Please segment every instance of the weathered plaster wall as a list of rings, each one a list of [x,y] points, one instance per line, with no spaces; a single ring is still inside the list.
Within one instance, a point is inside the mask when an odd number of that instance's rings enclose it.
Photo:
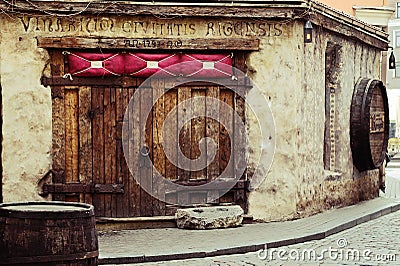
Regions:
[[[276,139],[276,147],[274,160],[268,173],[264,171],[265,177],[264,182],[254,191],[250,193],[249,202],[249,212],[257,219],[275,220],[291,218],[296,210],[296,193],[298,170],[298,156],[296,142],[298,129],[299,101],[301,100],[298,96],[301,90],[302,76],[302,30],[288,26],[285,33],[281,38],[261,38],[260,51],[249,54],[248,64],[251,71],[250,76],[258,86],[268,100],[275,121]],[[249,147],[254,150],[260,142],[259,137],[255,137],[252,130],[257,122],[248,118],[249,132]],[[262,166],[266,163],[261,161],[261,165],[253,165],[255,160],[254,153],[250,153],[250,169],[268,167],[268,165]]]
[[[369,199],[377,196],[379,174],[378,170],[360,173],[353,167],[350,143],[350,109],[354,86],[359,78],[364,77],[379,79],[379,67],[380,51],[357,41],[347,39],[319,29],[314,29],[314,41],[310,44],[303,44],[303,23],[294,23],[288,38],[283,38],[270,42],[267,38],[262,40],[260,53],[252,53],[249,58],[249,65],[253,70],[252,77],[256,82],[265,86],[263,91],[269,99],[276,125],[276,149],[274,161],[262,185],[255,191],[250,193],[249,211],[256,218],[266,220],[281,220],[306,216],[335,207],[353,204],[361,200]],[[329,44],[340,46],[336,96],[335,143],[336,147],[334,172],[324,168],[325,92],[325,53]],[[257,140],[250,135],[250,147],[254,146]],[[253,121],[249,120],[250,128]]]
[[[46,50],[37,47],[36,37],[57,37],[72,36],[87,37],[132,38],[126,46],[137,45],[134,38],[179,38],[188,42],[196,38],[245,38],[264,37],[262,46],[268,47],[259,58],[263,64],[267,64],[271,68],[282,63],[277,59],[269,61],[270,53],[278,53],[286,56],[287,63],[282,70],[286,71],[301,64],[290,62],[290,56],[281,50],[284,45],[290,38],[286,25],[277,24],[271,21],[249,21],[245,19],[207,19],[179,18],[168,20],[142,16],[86,17],[74,16],[70,18],[49,16],[16,15],[2,17],[2,37],[5,41],[1,43],[2,58],[1,63],[3,67],[1,71],[4,99],[4,151],[3,155],[4,175],[4,200],[8,201],[42,199],[37,194],[37,183],[47,172],[51,165],[51,144],[52,140],[51,121],[51,101],[50,88],[46,88],[40,85],[40,79],[43,74],[49,75],[49,56]],[[259,86],[268,90],[271,81],[268,77],[260,78]],[[295,84],[300,77],[296,75],[290,83]],[[283,86],[286,82],[278,81],[277,86]],[[275,101],[276,96],[271,94],[271,100]],[[282,101],[278,104],[283,107],[286,103]],[[294,178],[294,174],[290,176],[283,178]],[[290,200],[291,210],[294,203]],[[281,70],[275,74],[281,76]],[[286,97],[292,97],[291,91]],[[284,122],[279,121],[279,127]],[[280,185],[276,179],[276,186]]]
[[[363,77],[379,79],[380,75],[379,63],[380,57],[380,51],[357,41],[341,38],[343,37],[317,30],[314,42],[304,46],[304,57],[311,60],[304,60],[304,84],[302,88],[300,97],[305,100],[300,102],[303,115],[300,118],[300,125],[297,143],[300,155],[299,166],[299,176],[297,194],[297,217],[307,216],[314,213],[334,207],[343,206],[356,203],[360,201],[376,197],[378,193],[378,187],[379,171],[377,170],[359,173],[352,163],[352,154],[350,146],[350,109],[354,87],[359,78]],[[335,141],[336,151],[334,171],[328,171],[334,169],[324,169],[323,161],[325,116],[325,53],[329,44],[339,46],[338,79],[335,101]]]
[[[50,90],[40,85],[40,78],[48,60],[48,55],[43,49],[36,49],[36,41],[33,34],[26,34],[19,24],[11,23],[8,17],[1,17],[1,36],[2,40],[0,48],[1,58],[1,80],[3,96],[3,189],[4,201],[38,200],[42,199],[37,192],[37,181],[46,174],[50,167],[51,137],[51,103]]]
[[[349,139],[349,112],[354,85],[359,77],[379,78],[379,52],[360,43],[344,39],[321,30],[315,31],[315,41],[311,44],[303,45],[303,22],[297,22],[281,25],[276,25],[258,21],[253,27],[234,23],[243,21],[222,20],[180,19],[173,21],[139,17],[89,18],[75,17],[71,20],[63,18],[37,18],[30,15],[12,18],[2,16],[1,79],[3,90],[3,104],[4,122],[3,131],[4,201],[41,199],[37,193],[37,183],[51,166],[51,102],[50,89],[40,85],[40,77],[48,68],[48,52],[37,47],[35,37],[92,36],[133,38],[138,37],[177,37],[187,40],[198,38],[222,38],[226,37],[245,38],[260,37],[260,51],[251,53],[248,57],[248,72],[268,101],[275,119],[276,139],[275,157],[270,169],[266,161],[257,166],[255,160],[259,143],[265,142],[254,132],[255,118],[248,116],[249,140],[249,175],[256,167],[261,167],[265,180],[258,188],[249,194],[249,213],[258,219],[270,220],[280,220],[303,216],[335,206],[345,205],[375,196],[377,185],[377,171],[360,174],[353,169]],[[325,114],[325,52],[328,42],[341,44],[343,61],[337,101],[337,131],[338,153],[336,166],[340,176],[327,180],[323,162]]]

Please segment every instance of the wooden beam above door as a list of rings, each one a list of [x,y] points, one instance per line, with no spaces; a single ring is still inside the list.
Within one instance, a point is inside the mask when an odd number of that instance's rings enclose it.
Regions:
[[[94,38],[72,37],[37,37],[38,46],[42,48],[83,49],[116,49],[139,50],[220,50],[232,50],[255,51],[259,51],[259,39],[250,39],[228,38],[224,39],[202,38],[191,39],[169,38],[135,38],[131,39],[123,38]]]
[[[45,86],[70,86],[65,88],[65,90],[74,89],[79,86],[114,87],[128,88],[129,87],[137,87],[137,82],[135,77],[124,76],[102,77],[73,77],[73,79],[65,78],[58,76],[48,77],[42,76],[41,80],[41,84]],[[229,87],[239,87],[245,89],[249,89],[253,86],[250,79],[246,78],[242,80],[233,80],[230,78],[223,78],[207,79],[207,81],[194,81],[190,78],[178,77],[173,77],[169,78],[164,78],[166,90],[170,89],[182,84],[189,87],[198,86],[197,87],[222,84]],[[53,98],[62,97],[55,89]],[[142,83],[141,88],[147,87],[150,85],[143,85]]]

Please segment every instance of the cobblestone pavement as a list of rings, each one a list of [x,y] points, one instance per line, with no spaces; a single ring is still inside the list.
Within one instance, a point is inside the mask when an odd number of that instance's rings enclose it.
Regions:
[[[400,211],[399,211],[365,223],[318,241],[312,241],[283,247],[276,249],[269,249],[258,252],[226,256],[222,256],[198,259],[180,260],[164,262],[136,264],[145,266],[152,265],[174,266],[177,265],[197,265],[214,266],[218,265],[229,266],[258,265],[400,265]]]

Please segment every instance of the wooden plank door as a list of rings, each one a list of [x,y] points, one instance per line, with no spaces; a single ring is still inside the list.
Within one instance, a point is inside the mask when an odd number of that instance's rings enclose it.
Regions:
[[[141,134],[139,128],[148,123],[146,133],[149,134],[149,139],[152,139],[151,129],[152,121],[140,116],[142,114],[128,106],[133,94],[137,91],[140,95],[138,104],[146,104],[141,98],[151,98],[151,90],[147,89],[139,91],[135,88],[121,88],[93,87],[91,90],[91,107],[92,141],[93,183],[113,186],[118,185],[123,186],[124,194],[114,193],[103,193],[97,192],[93,193],[93,204],[96,209],[96,215],[100,216],[111,217],[153,216],[153,206],[151,196],[141,188],[131,174],[127,164],[128,159],[139,165],[141,158],[126,158],[125,156],[138,156],[133,152],[124,154],[122,146],[123,135],[122,126],[124,122],[132,123],[138,134]],[[138,179],[144,182],[152,182],[152,177],[151,168],[146,166],[141,166]],[[139,136],[141,135],[134,134],[134,139],[129,140],[129,150],[138,150]],[[125,116],[126,108],[130,108],[127,118]]]
[[[242,147],[244,145],[243,132],[234,133],[229,136],[228,132],[235,132],[234,117],[234,111],[244,118],[244,104],[243,99],[230,89],[214,85],[206,84],[204,85],[181,86],[169,90],[156,102],[153,113],[153,141],[152,161],[158,172],[162,174],[166,179],[178,184],[191,187],[190,191],[185,190],[175,191],[167,189],[166,194],[168,204],[164,207],[167,215],[173,213],[175,208],[172,203],[178,203],[188,205],[194,205],[210,203],[222,203],[237,202],[245,207],[245,190],[243,180],[232,190],[224,195],[220,194],[222,189],[208,190],[197,189],[194,187],[213,181],[225,171],[225,176],[233,182],[237,175],[236,170],[244,162],[237,159],[243,159],[245,153]],[[168,132],[165,137],[160,134],[165,118],[172,113],[175,117],[167,122],[175,124],[168,127],[177,129],[172,132]],[[173,146],[173,152],[177,157],[172,159],[178,162],[174,164],[167,158],[162,148],[162,141]],[[183,155],[191,160],[190,164],[185,166],[189,169],[183,169],[179,167],[178,149],[182,151]],[[211,157],[206,138],[213,140],[216,144],[217,150],[215,157]],[[206,152],[206,162],[195,162],[201,155],[201,151]],[[229,112],[215,104],[215,100],[229,106]],[[232,158],[231,150],[243,153],[243,157]],[[218,121],[219,117],[223,121],[230,121],[223,125]],[[177,112],[171,112],[176,106]]]
[[[139,141],[142,133],[146,135],[146,145],[149,149],[149,156],[153,156],[153,118],[152,114],[148,117],[132,106],[138,104],[142,110],[148,105],[151,110],[152,88],[142,88],[138,90],[136,86],[124,88],[118,87],[111,88],[103,87],[91,87],[91,108],[90,112],[92,132],[92,155],[93,183],[105,186],[111,186],[120,185],[123,189],[123,194],[104,191],[95,191],[92,196],[97,216],[114,217],[128,217],[165,215],[165,204],[153,198],[145,190],[141,188],[136,180],[148,187],[152,187],[152,165],[142,164],[143,162],[136,151],[142,149]],[[122,130],[123,123],[129,123],[135,131],[131,140],[128,136],[123,136],[124,132]],[[137,176],[133,177],[126,162],[133,162],[132,168],[138,168]],[[122,144],[123,139],[129,141],[128,150],[123,151]],[[139,97],[131,98],[136,93]],[[135,101],[137,98],[138,102],[133,102],[129,105],[130,101]],[[142,128],[146,128],[145,132],[141,132]],[[79,158],[82,161],[90,159]]]
[[[216,204],[230,202],[239,204],[246,210],[246,181],[242,179],[231,191],[222,196],[218,190],[204,191],[193,189],[189,192],[185,191],[167,191],[165,183],[153,178],[153,166],[167,179],[176,183],[192,187],[212,181],[225,170],[232,179],[237,176],[236,170],[245,164],[245,132],[236,130],[233,118],[235,112],[245,121],[244,100],[230,89],[212,84],[191,84],[167,89],[169,81],[155,78],[147,88],[139,87],[144,80],[137,78],[129,78],[128,85],[118,79],[107,78],[106,82],[99,79],[85,78],[64,81],[61,77],[67,73],[65,59],[59,51],[53,51],[51,55],[52,59],[52,78],[48,81],[51,85],[53,104],[53,183],[45,186],[47,192],[52,193],[54,200],[61,200],[86,202],[94,205],[96,216],[113,217],[129,217],[171,215],[176,207],[173,203],[183,202],[187,204],[212,203]],[[209,151],[204,138],[212,139],[219,147],[215,158],[207,157],[207,167],[194,171],[199,166],[192,163],[187,170],[179,168],[166,157],[163,148],[163,142],[175,143],[173,159],[178,160],[178,148],[189,159],[194,160],[200,156],[200,151]],[[138,152],[123,154],[122,139],[129,139],[129,150],[140,150],[140,134],[144,134],[152,165],[145,165]],[[136,180],[155,191],[166,192],[168,204],[153,197],[141,188]],[[174,130],[164,135],[162,129],[166,118],[176,106],[177,111],[169,122]],[[135,130],[132,139],[123,135],[122,127],[124,123],[130,123]],[[184,101],[191,103],[190,110],[195,117],[178,129],[178,123],[188,120],[189,110],[180,105]],[[230,106],[230,111],[222,112],[218,105],[211,104],[213,98]],[[126,161],[132,162],[139,171],[134,178],[130,171]],[[134,108],[128,104],[135,93],[135,104],[141,108]],[[244,65],[244,56],[235,58],[237,65]],[[231,147],[234,152],[244,155],[231,160]],[[142,112],[146,107],[152,110],[148,118]],[[224,125],[218,122],[218,117],[229,122]],[[162,95],[153,105],[153,99],[158,95]],[[217,196],[221,196],[218,200],[210,201]],[[235,132],[231,137],[227,132]]]

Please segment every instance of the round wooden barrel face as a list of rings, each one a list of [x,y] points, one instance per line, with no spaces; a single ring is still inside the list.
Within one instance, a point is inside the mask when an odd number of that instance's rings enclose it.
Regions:
[[[86,208],[81,208],[74,206],[70,206],[50,205],[45,205],[39,204],[37,205],[15,205],[5,206],[1,209],[11,210],[9,211],[15,211],[20,210],[18,211],[33,212],[58,212],[69,211],[86,210]]]
[[[384,146],[385,132],[385,107],[384,98],[382,94],[382,91],[377,84],[372,90],[372,96],[370,106],[370,121],[369,125],[370,127],[369,134],[369,138],[371,154],[374,165],[379,165],[382,161],[382,153],[386,151],[383,150]]]
[[[351,109],[350,122],[350,131],[352,155],[354,164],[359,171],[371,170],[380,167],[384,160],[388,143],[389,125],[389,118],[388,101],[385,87],[381,81],[363,78],[357,84],[353,96]]]
[[[11,217],[43,219],[57,219],[70,218],[87,217],[94,216],[94,207],[90,205],[81,203],[76,203],[58,202],[55,201],[51,202],[29,202],[7,203],[0,204],[0,217]]]
[[[8,203],[0,204],[0,245],[0,265],[97,265],[98,251],[98,245],[97,232],[95,226],[95,219],[93,206],[87,204],[60,202],[23,202],[19,203]]]

